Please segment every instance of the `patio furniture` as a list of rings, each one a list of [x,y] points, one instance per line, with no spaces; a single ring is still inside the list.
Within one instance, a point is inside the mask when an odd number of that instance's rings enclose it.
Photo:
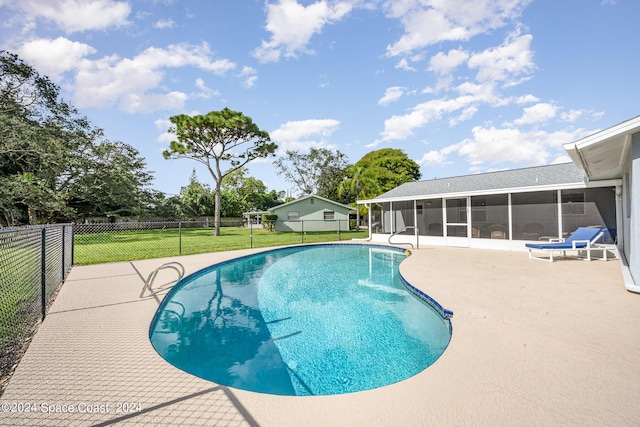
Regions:
[[[553,253],[560,250],[565,257],[567,251],[575,251],[579,257],[580,251],[586,251],[586,261],[591,261],[591,248],[602,249],[604,254],[602,259],[606,260],[606,251],[595,244],[602,237],[604,233],[603,229],[599,228],[580,227],[566,240],[561,238],[557,239],[553,239],[548,243],[537,243],[539,244],[530,243],[524,244],[529,250],[529,258],[553,262]],[[534,250],[548,252],[550,256],[547,258],[533,256],[532,251]]]
[[[506,227],[500,224],[493,224],[489,226],[490,232],[490,237],[493,239],[506,239],[507,237]]]
[[[543,225],[538,223],[527,223],[522,230],[522,237],[526,240],[538,240],[543,233],[544,229]]]

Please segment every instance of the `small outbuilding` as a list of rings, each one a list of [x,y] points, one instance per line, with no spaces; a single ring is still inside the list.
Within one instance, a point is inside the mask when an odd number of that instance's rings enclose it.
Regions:
[[[288,232],[325,231],[349,231],[349,213],[355,208],[315,195],[308,195],[284,204],[269,209],[270,213],[277,215],[277,219],[275,223],[275,231]]]

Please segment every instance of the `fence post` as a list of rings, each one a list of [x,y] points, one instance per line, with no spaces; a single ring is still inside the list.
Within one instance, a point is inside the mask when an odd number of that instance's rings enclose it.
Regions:
[[[337,229],[338,236],[338,240],[341,241],[340,228],[341,220],[338,220],[338,231]]]
[[[179,255],[182,255],[182,247],[181,230],[181,221],[179,221]]]
[[[301,243],[304,243],[304,220],[302,220],[301,223]]]
[[[72,243],[71,244],[71,265],[74,265],[75,263],[75,257],[74,259],[75,253],[75,223],[72,223],[71,226],[72,227],[71,230],[72,230],[71,235],[71,239]]]
[[[43,227],[41,231],[41,315],[43,321],[45,319],[46,311],[46,228]]]
[[[62,263],[61,272],[61,282],[64,281],[65,277],[65,253],[66,249],[65,242],[65,225],[62,225],[62,250],[61,252],[62,256],[62,260],[61,265]]]

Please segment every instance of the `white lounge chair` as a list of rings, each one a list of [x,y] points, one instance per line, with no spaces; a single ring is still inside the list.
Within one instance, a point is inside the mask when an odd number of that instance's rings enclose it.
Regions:
[[[538,243],[540,244],[528,243],[525,245],[529,250],[529,257],[535,259],[553,262],[553,255],[555,251],[561,251],[564,257],[567,251],[576,251],[579,257],[580,251],[586,251],[586,261],[591,261],[591,249],[594,248],[600,249],[604,251],[603,259],[606,260],[606,249],[599,248],[595,243],[603,236],[604,232],[601,228],[580,227],[567,239],[553,239],[548,243]],[[547,258],[534,256],[532,252],[533,250],[548,252],[550,256]]]

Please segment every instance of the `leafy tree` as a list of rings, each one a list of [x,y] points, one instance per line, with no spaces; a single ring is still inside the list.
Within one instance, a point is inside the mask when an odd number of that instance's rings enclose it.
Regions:
[[[164,158],[187,158],[200,162],[206,166],[215,182],[215,235],[220,236],[221,200],[221,186],[223,178],[233,171],[241,168],[254,159],[263,158],[274,155],[277,145],[271,142],[269,135],[266,131],[260,130],[250,117],[246,116],[241,113],[226,108],[220,111],[213,111],[207,114],[194,116],[182,115],[173,116],[169,119],[173,124],[169,131],[176,134],[177,140],[171,142],[170,149],[163,152]],[[231,167],[223,171],[223,162],[228,162]]]
[[[151,174],[144,170],[145,166],[137,151],[128,145],[104,140],[102,130],[92,127],[86,117],[80,116],[77,110],[60,98],[59,88],[46,77],[41,76],[34,68],[20,60],[15,54],[0,50],[0,189],[0,211],[3,223],[13,225],[26,221],[33,224],[41,220],[52,221],[57,218],[75,219],[78,214],[85,215],[94,213],[131,215],[142,211],[150,198],[150,192],[144,188],[151,180]]]
[[[420,179],[421,175],[418,164],[407,156],[402,149],[385,148],[365,154],[354,166],[362,168],[368,176],[377,181],[379,189],[379,194],[369,194],[369,196],[375,196],[388,191],[406,182],[412,182]]]
[[[279,192],[275,190],[271,190],[270,192],[266,193],[261,196],[261,204],[254,209],[261,210],[266,210],[284,203],[284,198],[285,192],[281,191]]]
[[[311,148],[308,153],[304,154],[297,151],[286,151],[285,156],[274,162],[278,175],[282,175],[288,181],[294,184],[301,195],[317,194],[323,197],[335,200],[337,196],[337,187],[344,177],[348,162],[347,157],[339,151],[334,152],[325,148]]]
[[[71,113],[75,113],[71,107],[58,99],[60,89],[45,76],[41,76],[34,68],[20,60],[17,55],[0,49],[0,113],[16,117],[28,117],[33,120],[37,118],[41,119],[61,117],[68,118]],[[11,130],[4,127],[0,132],[5,133]]]
[[[146,169],[146,163],[135,148],[122,142],[102,141],[88,146],[86,151],[76,163],[79,167],[74,172],[75,177],[61,185],[60,189],[67,191],[69,199],[68,206],[74,209],[79,217],[96,216],[118,217],[129,216],[143,216],[153,204],[153,195],[147,188],[154,177]]]
[[[45,212],[49,213],[58,212],[64,209],[64,204],[56,193],[49,188],[31,172],[23,172],[25,173],[11,175],[0,179],[2,185],[2,189],[0,193],[0,208],[3,212],[4,219],[8,225],[19,223],[26,211],[28,222],[31,224],[38,224],[38,212]]]
[[[8,225],[14,225],[25,220],[33,224],[38,222],[38,215],[51,217],[57,212],[64,210],[64,198],[55,191],[56,182],[67,166],[68,161],[63,154],[77,147],[76,133],[84,133],[89,129],[86,120],[78,117],[76,111],[63,102],[58,100],[58,89],[48,78],[40,76],[36,70],[19,59],[16,55],[0,50],[0,184],[1,192],[0,207],[4,221]]]
[[[281,199],[284,197],[284,192],[278,192],[274,190],[268,193],[266,185],[260,180],[253,177],[247,177],[245,169],[238,169],[224,178],[222,185],[223,192],[228,191],[237,194],[238,198],[241,202],[242,206],[240,213],[248,211],[265,210],[283,203]]]
[[[361,166],[351,165],[347,170],[348,177],[339,184],[338,191],[339,195],[351,194],[354,199],[349,202],[354,202],[358,199],[363,199],[373,195],[379,194],[379,186],[376,180],[368,174],[366,170]],[[360,208],[356,208],[356,222],[358,228],[360,225]]]
[[[152,198],[151,202],[151,206],[149,210],[149,214],[155,217],[159,217],[165,219],[189,219],[191,214],[187,213],[181,198],[177,195],[167,196],[161,192],[156,191],[151,193]]]
[[[220,200],[221,198],[221,215],[224,217],[241,217],[245,209],[245,204],[240,195],[234,192],[226,190],[222,190]]]
[[[190,182],[186,187],[182,187],[180,193],[181,200],[185,209],[190,215],[191,217],[204,216],[209,216],[213,214],[215,210],[215,197],[210,188],[207,184],[203,184],[198,181],[195,169],[194,169],[190,177]]]

